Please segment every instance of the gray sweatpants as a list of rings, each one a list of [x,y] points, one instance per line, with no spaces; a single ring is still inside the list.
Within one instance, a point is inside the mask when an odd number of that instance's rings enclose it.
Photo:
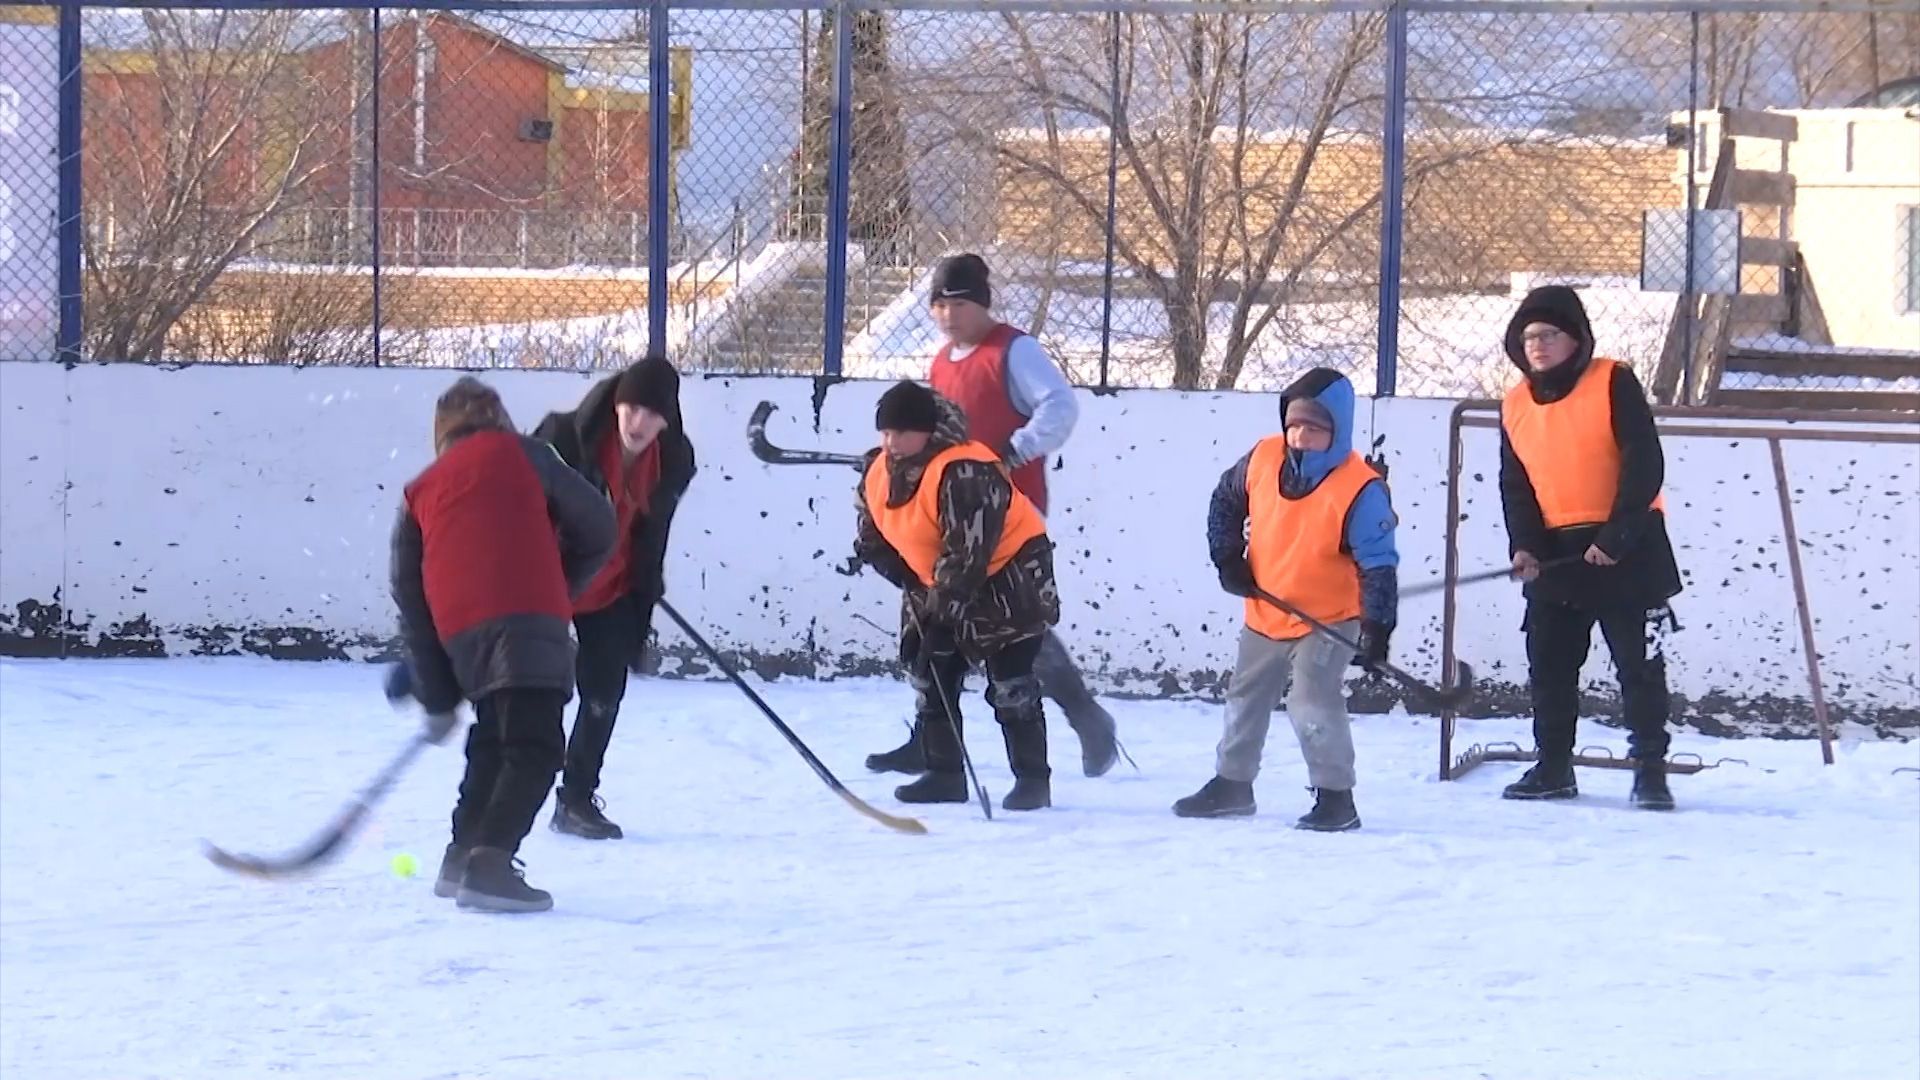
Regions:
[[[1344,677],[1354,652],[1315,632],[1291,641],[1275,641],[1243,626],[1238,647],[1238,656],[1227,694],[1225,730],[1217,751],[1217,774],[1225,779],[1250,783],[1257,777],[1273,711],[1283,697],[1309,772],[1309,783],[1316,788],[1345,791],[1355,787],[1355,755],[1345,698]],[[1358,633],[1357,620],[1331,625],[1350,639]]]

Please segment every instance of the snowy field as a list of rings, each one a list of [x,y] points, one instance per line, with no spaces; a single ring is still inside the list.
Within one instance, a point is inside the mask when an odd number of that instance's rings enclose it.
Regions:
[[[38,1080],[165,1078],[897,1078],[1021,1077],[1826,1078],[1909,1080],[1920,1071],[1920,777],[1920,745],[1848,742],[1828,768],[1811,742],[1677,740],[1676,750],[1749,761],[1673,781],[1681,810],[1665,816],[1629,809],[1626,773],[1587,771],[1577,804],[1519,805],[1496,797],[1518,766],[1486,766],[1455,784],[1434,781],[1434,722],[1399,715],[1359,718],[1361,833],[1314,836],[1288,827],[1308,801],[1292,736],[1277,724],[1253,820],[1176,820],[1167,806],[1208,778],[1220,713],[1205,703],[1114,703],[1139,772],[1083,779],[1072,733],[1055,725],[1056,809],[983,822],[973,806],[925,809],[929,836],[889,834],[836,801],[729,685],[637,681],[612,749],[605,795],[628,840],[597,844],[555,836],[542,818],[524,851],[531,881],[556,893],[554,913],[521,917],[467,914],[429,894],[462,755],[452,746],[429,752],[340,861],[294,884],[226,876],[200,857],[200,837],[246,852],[278,852],[305,839],[411,732],[380,698],[375,667],[245,660],[0,662],[0,1075]],[[895,778],[866,775],[860,757],[898,742],[909,696],[899,683],[781,683],[764,688],[772,704],[859,793],[889,809]],[[982,778],[997,797],[1009,786],[1003,755],[976,691],[967,701]],[[1525,738],[1520,721],[1467,723],[1469,740]],[[400,851],[420,857],[424,876],[404,881],[387,868]],[[1580,741],[1623,749],[1618,732],[1589,724]]]

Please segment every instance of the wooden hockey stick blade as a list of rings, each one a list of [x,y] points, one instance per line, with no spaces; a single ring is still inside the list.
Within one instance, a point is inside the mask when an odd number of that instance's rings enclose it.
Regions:
[[[748,423],[748,435],[750,448],[755,457],[768,464],[787,465],[841,465],[857,467],[864,463],[864,457],[824,451],[809,451],[791,450],[775,446],[765,433],[766,422],[777,408],[771,401],[761,401],[753,410]]]
[[[416,756],[433,742],[423,733],[414,737],[381,771],[370,785],[334,818],[328,826],[304,847],[279,857],[267,857],[234,853],[203,840],[203,853],[215,865],[233,872],[269,879],[289,877],[318,868],[342,850],[376,803],[381,799]]]
[[[924,823],[917,819],[890,814],[871,805],[843,787],[836,787],[836,793],[856,811],[889,828],[902,833],[921,835],[927,834],[928,830]]]

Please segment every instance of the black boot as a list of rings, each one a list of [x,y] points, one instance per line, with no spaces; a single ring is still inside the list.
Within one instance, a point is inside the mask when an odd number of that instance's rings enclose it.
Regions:
[[[456,843],[450,843],[445,850],[433,891],[435,896],[441,898],[453,898],[458,894],[467,866],[469,855],[469,849]]]
[[[957,771],[949,772],[940,771],[927,773],[911,783],[896,788],[895,797],[903,803],[921,804],[944,803],[967,803],[970,797],[964,773]]]
[[[1344,791],[1318,788],[1313,790],[1317,799],[1311,811],[1297,820],[1295,828],[1304,830],[1328,832],[1348,831],[1360,828],[1361,824],[1350,790]]]
[[[582,797],[570,794],[564,787],[556,791],[554,812],[550,824],[552,831],[594,840],[623,838],[623,830],[603,814],[604,801],[593,795]]]
[[[1100,777],[1112,769],[1119,759],[1116,726],[1111,714],[1093,698],[1088,697],[1084,702],[1067,711],[1069,725],[1081,740],[1083,774],[1088,777]]]
[[[1196,794],[1177,800],[1172,809],[1177,816],[1192,818],[1204,818],[1254,815],[1257,809],[1251,782],[1234,781],[1217,776],[1209,780]]]
[[[1013,787],[1000,804],[1007,811],[1028,811],[1051,806],[1050,785],[1050,771],[1044,715],[1036,702],[1033,707],[1001,721],[1002,733],[1010,768],[1016,779]]]
[[[462,883],[457,893],[457,903],[460,908],[505,913],[539,912],[552,909],[553,903],[550,893],[526,885],[518,860],[504,849],[479,847],[471,850]]]
[[[916,723],[904,744],[890,751],[868,755],[865,760],[866,769],[875,772],[896,772],[915,775],[925,772],[927,768],[926,761],[920,738],[920,725]]]
[[[1577,797],[1578,791],[1573,768],[1570,761],[1550,761],[1542,760],[1527,770],[1520,780],[1503,789],[1503,798],[1521,800],[1544,800],[1571,799]]]
[[[1662,811],[1674,810],[1675,803],[1668,785],[1666,763],[1663,757],[1637,761],[1630,801],[1639,809]]]
[[[1001,809],[1009,811],[1028,811],[1051,807],[1050,779],[1042,778],[1018,778],[1011,789],[1001,802]]]
[[[1099,777],[1111,770],[1119,758],[1114,719],[1086,687],[1084,679],[1056,634],[1050,632],[1043,637],[1033,670],[1043,696],[1056,702],[1065,714],[1069,725],[1081,740],[1083,773],[1089,777]]]

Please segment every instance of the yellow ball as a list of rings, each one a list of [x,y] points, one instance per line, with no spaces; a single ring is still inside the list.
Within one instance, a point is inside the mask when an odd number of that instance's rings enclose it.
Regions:
[[[417,859],[414,855],[407,853],[398,853],[393,856],[390,863],[393,874],[402,878],[412,878],[419,872],[419,864]]]

